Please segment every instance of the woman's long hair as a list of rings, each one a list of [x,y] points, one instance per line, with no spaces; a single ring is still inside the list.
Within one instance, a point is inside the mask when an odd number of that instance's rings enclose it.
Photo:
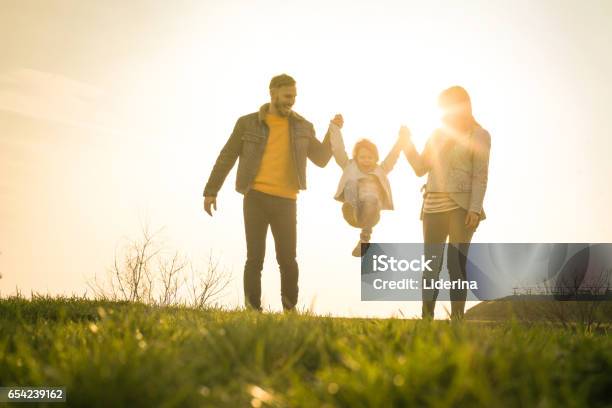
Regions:
[[[448,115],[452,117],[447,123],[450,128],[457,130],[461,133],[468,131],[476,127],[480,127],[480,125],[475,119],[472,112],[472,108],[471,99],[467,91],[462,86],[453,86],[442,91],[438,98],[438,106]],[[439,157],[444,158],[456,144],[461,138],[457,138],[457,131],[442,132],[452,137],[445,137],[442,145],[438,153]],[[465,144],[465,141],[460,142]]]
[[[462,119],[461,127],[468,129],[474,126],[480,126],[473,116],[472,109],[471,99],[467,91],[462,86],[453,86],[441,92],[438,98],[438,104],[440,108],[446,111],[460,111]]]

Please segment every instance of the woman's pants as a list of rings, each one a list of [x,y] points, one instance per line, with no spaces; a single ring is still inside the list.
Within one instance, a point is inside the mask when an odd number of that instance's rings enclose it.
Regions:
[[[447,258],[447,266],[451,280],[466,280],[466,264],[469,246],[474,230],[466,228],[465,221],[467,211],[461,207],[453,210],[437,213],[423,213],[423,230],[426,259],[434,259],[431,263],[431,271],[424,271],[422,280],[426,280],[431,288],[431,279],[438,280],[442,268],[445,245],[448,237],[449,243]],[[450,289],[451,318],[463,318],[467,289]],[[433,318],[435,305],[438,294],[438,289],[425,289],[423,286],[422,293],[423,302],[422,313],[422,318]]]

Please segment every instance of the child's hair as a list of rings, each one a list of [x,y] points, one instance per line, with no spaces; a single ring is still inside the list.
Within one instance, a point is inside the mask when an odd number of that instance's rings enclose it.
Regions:
[[[353,149],[353,159],[356,159],[359,149],[364,148],[368,150],[372,153],[374,154],[377,163],[379,159],[379,155],[378,150],[375,144],[369,140],[367,139],[360,139],[355,145]]]

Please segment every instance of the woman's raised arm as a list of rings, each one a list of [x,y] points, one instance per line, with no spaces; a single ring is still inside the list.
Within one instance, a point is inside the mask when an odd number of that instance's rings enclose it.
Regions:
[[[429,160],[430,150],[430,142],[428,141],[424,149],[422,154],[419,154],[414,144],[411,139],[411,135],[409,129],[403,125],[400,129],[400,138],[404,147],[403,151],[407,159],[417,176],[420,177],[428,173],[430,166]]]

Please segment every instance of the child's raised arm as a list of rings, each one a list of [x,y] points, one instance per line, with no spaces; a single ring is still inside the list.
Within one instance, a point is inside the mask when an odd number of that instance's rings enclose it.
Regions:
[[[330,139],[333,157],[338,165],[343,169],[348,163],[349,159],[345,149],[345,147],[341,131],[341,127],[343,123],[342,115],[337,115],[330,123],[328,132],[330,133]]]
[[[403,150],[405,142],[405,137],[403,137],[401,132],[401,130],[396,142],[390,151],[381,164],[381,166],[386,174],[392,171],[399,157],[400,152]]]

